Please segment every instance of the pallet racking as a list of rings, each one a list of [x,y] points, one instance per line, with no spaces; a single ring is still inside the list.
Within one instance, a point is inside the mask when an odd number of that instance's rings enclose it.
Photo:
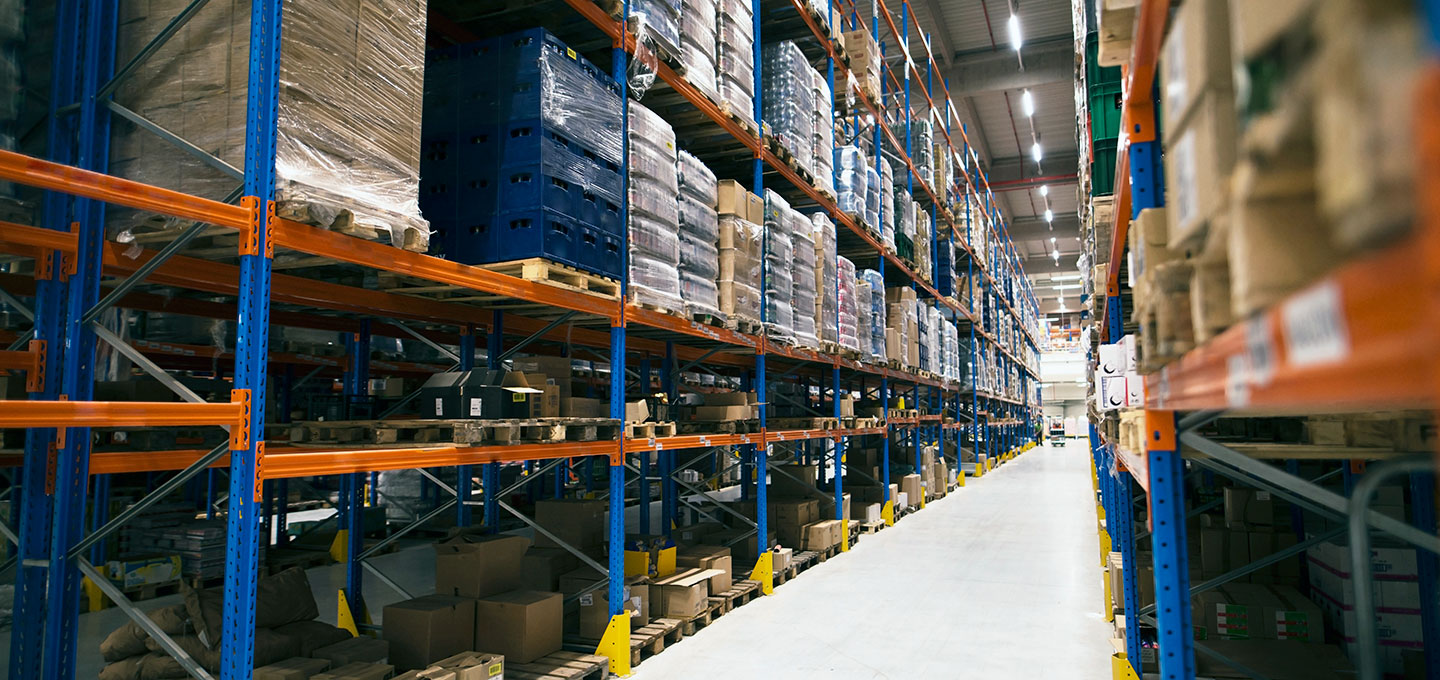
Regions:
[[[1195,678],[1197,652],[1255,678],[1256,672],[1193,639],[1191,598],[1346,532],[1329,531],[1202,583],[1191,578],[1187,553],[1185,483],[1187,468],[1240,481],[1327,517],[1347,522],[1356,582],[1369,583],[1369,534],[1375,530],[1417,547],[1424,640],[1440,639],[1440,594],[1435,589],[1439,548],[1434,513],[1434,458],[1428,454],[1378,454],[1351,449],[1313,454],[1342,464],[1348,499],[1298,475],[1297,454],[1262,457],[1240,447],[1223,445],[1194,431],[1223,415],[1354,413],[1387,408],[1435,408],[1437,357],[1421,349],[1440,341],[1434,298],[1440,250],[1440,207],[1435,197],[1440,159],[1440,66],[1432,58],[1415,93],[1419,213],[1413,231],[1397,243],[1346,262],[1326,276],[1226,330],[1145,378],[1144,450],[1134,451],[1102,438],[1092,422],[1090,436],[1100,498],[1102,551],[1122,553],[1126,652],[1115,661],[1115,678],[1141,677],[1141,624],[1157,630],[1159,674],[1166,679]],[[1100,341],[1115,342],[1125,333],[1121,298],[1129,295],[1122,278],[1130,222],[1144,209],[1165,205],[1155,90],[1156,67],[1169,14],[1169,1],[1143,0],[1138,6],[1131,56],[1123,78],[1123,105],[1114,188],[1114,220],[1105,291],[1095,291]],[[1136,535],[1132,513],[1142,494],[1149,505],[1156,603],[1143,609],[1137,605]],[[1359,658],[1352,658],[1361,678],[1381,678],[1374,600],[1363,586],[1355,592]],[[1408,476],[1413,508],[1409,524],[1369,509],[1375,487],[1396,476]],[[1421,1],[1422,14],[1433,51],[1440,12],[1436,2]],[[1440,673],[1440,649],[1430,643],[1425,650],[1426,678]],[[1381,460],[1358,475],[1351,456]]]
[[[936,444],[958,464],[961,447],[974,451],[976,475],[1031,445],[1038,415],[1037,307],[974,153],[969,147],[928,42],[905,1],[897,24],[883,1],[868,30],[881,45],[881,26],[908,55],[899,74],[887,68],[881,102],[862,97],[877,146],[903,161],[908,185],[931,206],[931,244],[952,238],[969,274],[970,300],[983,302],[984,315],[947,298],[782,161],[762,138],[738,124],[664,62],[657,76],[724,146],[745,155],[757,194],[771,181],[802,205],[818,207],[838,224],[840,250],[871,259],[890,284],[912,286],[965,330],[972,367],[986,348],[1018,377],[1008,395],[979,390],[972,370],[968,386],[767,340],[632,305],[471,267],[282,219],[273,209],[281,0],[253,0],[243,184],[232,204],[106,175],[113,88],[179,30],[205,3],[194,0],[130,64],[115,64],[116,4],[113,0],[59,0],[46,160],[0,151],[0,179],[45,191],[40,226],[0,223],[0,252],[34,261],[34,277],[0,273],[7,303],[35,319],[31,333],[8,337],[0,368],[26,371],[31,400],[0,409],[0,428],[28,428],[24,454],[6,458],[18,470],[19,530],[5,536],[17,545],[17,587],[11,677],[74,677],[82,576],[103,582],[93,566],[107,537],[146,507],[205,471],[212,479],[209,507],[215,507],[215,470],[229,472],[221,679],[250,677],[259,546],[272,518],[283,532],[288,481],[337,475],[346,572],[342,617],[363,621],[362,577],[366,570],[401,593],[405,591],[364,559],[431,517],[454,511],[458,525],[471,525],[474,506],[493,529],[504,511],[530,522],[502,500],[509,492],[573,461],[606,464],[610,545],[623,544],[627,487],[645,509],[657,481],[666,534],[678,512],[677,452],[722,453],[727,467],[741,466],[744,495],[757,503],[756,533],[766,537],[766,483],[774,452],[828,466],[840,520],[844,451],[851,437],[879,437],[888,460],[891,438]],[[340,374],[346,400],[363,397],[371,373],[428,373],[447,366],[371,360],[368,343],[377,334],[460,346],[455,364],[471,369],[482,331],[492,367],[521,348],[554,341],[589,348],[610,366],[610,417],[621,420],[632,365],[645,392],[658,371],[662,390],[674,395],[679,370],[738,370],[760,396],[760,432],[499,446],[389,448],[265,446],[267,412],[290,412],[266,403],[266,381],[277,375],[286,402],[297,367]],[[110,306],[236,321],[232,393],[226,403],[210,403],[168,375],[165,366],[187,371],[184,346],[124,342],[93,321]],[[873,427],[822,431],[766,429],[766,385],[793,379],[829,398],[838,418],[841,393],[905,398],[931,412]],[[381,544],[365,546],[363,511],[377,471],[419,468],[448,499]],[[474,305],[428,300],[275,271],[276,254],[302,254],[335,265],[387,272],[482,293],[502,302]],[[797,39],[823,67],[831,88],[846,67],[818,13],[798,0],[755,0],[756,60],[763,39]],[[90,426],[215,425],[229,429],[228,441],[214,448],[127,453],[90,451]],[[104,341],[183,397],[181,404],[93,401],[95,350]],[[948,192],[919,178],[911,152],[912,93],[922,98],[962,172]],[[105,207],[129,207],[192,223],[180,236],[156,251],[105,240]],[[623,98],[637,36],[591,0],[563,0],[571,16],[606,43]],[[271,324],[341,333],[348,351],[343,360],[268,351]],[[113,518],[105,515],[109,474],[175,471],[136,506]],[[233,265],[180,254],[193,239],[218,227],[239,237]],[[606,583],[615,615],[622,600],[623,551],[610,550]],[[458,479],[472,480],[472,466],[482,466],[479,500],[473,485],[452,488],[425,469],[458,467]],[[855,3],[843,9],[826,2],[826,25],[861,26]],[[197,678],[210,675],[163,635],[155,638]],[[531,476],[501,490],[500,465],[523,464]],[[611,663],[622,672],[629,659],[624,616],[613,619],[622,636]],[[203,292],[210,299],[170,298],[140,290],[145,285]],[[467,31],[431,9],[436,32],[465,36]],[[964,234],[945,194],[963,195]],[[108,594],[136,621],[145,617],[118,592]],[[982,238],[994,241],[982,260],[969,245]],[[755,557],[758,574],[768,573],[768,550]],[[760,69],[757,63],[755,117],[760,120]],[[658,475],[651,472],[649,452],[658,452]],[[888,124],[904,121],[903,142]],[[639,531],[650,532],[649,512],[643,512]],[[31,310],[12,295],[33,299]]]

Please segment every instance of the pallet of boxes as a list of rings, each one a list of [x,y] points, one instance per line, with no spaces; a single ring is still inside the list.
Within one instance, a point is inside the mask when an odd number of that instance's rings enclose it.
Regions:
[[[773,509],[773,521],[781,545],[816,554],[818,561],[823,561],[848,548],[846,532],[850,518],[851,494],[843,494],[841,511],[837,517],[833,493],[822,491],[817,487],[819,466],[788,464],[776,466],[772,472],[767,492],[767,506]]]
[[[762,329],[760,285],[764,254],[763,246],[764,202],[759,196],[745,190],[739,183],[732,180],[720,180],[717,185],[719,224],[718,252],[719,262],[717,277],[718,307],[726,317],[727,328],[749,333],[757,333]]]
[[[1423,62],[1413,4],[1394,0],[1293,0],[1277,3],[1188,1],[1176,11],[1160,55],[1160,73],[1169,84],[1164,89],[1165,173],[1169,197],[1164,210],[1141,212],[1135,241],[1137,272],[1137,321],[1155,329],[1155,340],[1141,347],[1141,364],[1148,370],[1317,281],[1348,258],[1388,244],[1409,231],[1414,221],[1414,106],[1416,77]],[[1173,310],[1188,302],[1190,320]]]

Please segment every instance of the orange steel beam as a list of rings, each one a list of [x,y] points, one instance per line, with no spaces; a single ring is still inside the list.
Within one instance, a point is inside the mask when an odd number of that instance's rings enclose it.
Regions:
[[[89,171],[8,151],[0,151],[0,178],[24,185],[61,192],[175,217],[240,229],[248,224],[250,213],[243,208],[117,177]]]
[[[477,447],[452,447],[346,450],[267,453],[262,473],[263,479],[276,479],[404,469],[528,461],[572,457],[608,455],[615,453],[616,441],[603,441],[509,445]]]
[[[43,249],[74,253],[78,246],[78,235],[72,231],[60,231],[0,221],[0,248],[8,249],[15,246],[27,246]]]
[[[147,426],[187,426],[235,424],[245,412],[241,402],[213,403],[127,402],[48,401],[30,400],[26,401],[8,401],[0,412],[0,428]]]
[[[1438,361],[1433,353],[1415,350],[1436,347],[1436,298],[1427,291],[1423,277],[1435,254],[1425,250],[1417,236],[1390,248],[1345,265],[1324,280],[1291,295],[1257,319],[1237,324],[1146,379],[1147,408],[1160,410],[1261,409],[1267,412],[1321,412],[1409,406],[1432,402],[1436,397],[1430,381]],[[1297,342],[1304,348],[1315,347],[1316,338],[1327,352],[1317,359],[1313,352],[1295,353]],[[1257,362],[1268,357],[1268,366]]]
[[[37,355],[29,351],[14,351],[0,350],[0,370],[32,370],[36,368],[36,363]]]

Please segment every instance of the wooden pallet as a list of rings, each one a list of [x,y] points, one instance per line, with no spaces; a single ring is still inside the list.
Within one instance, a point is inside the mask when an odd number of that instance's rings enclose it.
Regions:
[[[291,184],[277,187],[275,209],[278,217],[389,245],[413,252],[424,252],[428,250],[430,232],[425,221],[417,216],[409,216],[369,207],[358,206],[358,215],[353,203],[340,196],[311,187]]]
[[[746,334],[757,335],[763,331],[764,326],[760,321],[741,315],[731,314],[725,321],[724,328]]]
[[[756,581],[743,580],[733,582],[731,588],[708,598],[713,601],[719,601],[721,605],[721,613],[727,613],[737,607],[748,603],[760,594],[760,583]]]
[[[744,129],[753,137],[758,137],[760,133],[757,125],[752,121],[748,119],[749,112],[740,113],[734,110],[732,103],[727,100],[721,100],[716,102],[717,106],[721,112]]]
[[[683,639],[683,620],[662,618],[653,620],[648,624],[632,631],[630,635],[631,663],[632,667],[637,666],[643,661],[663,651],[667,645],[673,645]]]
[[[818,417],[816,418],[773,418],[767,420],[767,428],[774,430],[833,430],[839,428],[839,419],[832,417]]]
[[[511,680],[606,680],[609,676],[609,658],[602,656],[566,651],[558,651],[529,663],[520,664],[506,663],[505,676]]]
[[[869,534],[876,533],[885,528],[885,524],[883,520],[878,520],[874,522],[859,523],[852,525],[858,528],[858,531],[862,534]]]
[[[644,439],[675,436],[676,432],[676,422],[632,422],[625,424],[625,438],[630,439]]]
[[[760,428],[757,420],[740,420],[738,421],[686,421],[675,423],[678,434],[743,434],[758,433]]]
[[[599,418],[556,418],[544,419],[468,420],[462,419],[428,420],[421,419],[403,420],[317,421],[296,423],[291,426],[290,437],[292,443],[342,443],[359,442],[379,444],[412,444],[435,443],[475,445],[484,444],[494,445],[567,441],[594,441],[602,437],[614,439],[616,427],[614,420]]]
[[[618,299],[620,294],[620,284],[615,280],[541,258],[530,258],[519,260],[488,264],[478,266],[487,270],[553,286],[592,294],[611,299]]]
[[[685,620],[682,625],[683,634],[688,637],[693,635],[700,630],[714,622],[721,614],[720,609],[723,603],[717,601],[713,598],[707,598],[707,607],[705,611],[695,616]]]
[[[773,585],[776,586],[783,584],[797,576],[799,571],[798,566],[794,563],[792,558],[792,561],[785,569],[773,571]]]

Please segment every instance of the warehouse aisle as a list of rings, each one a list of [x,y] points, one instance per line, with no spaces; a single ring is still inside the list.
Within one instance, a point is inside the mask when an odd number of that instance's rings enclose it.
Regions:
[[[1102,595],[1088,457],[1084,445],[1036,448],[891,528],[863,539],[852,551],[818,566],[775,592],[725,616],[703,632],[644,662],[631,678],[639,680],[769,677],[802,678],[971,678],[993,680],[1032,678],[1109,679],[1110,626],[1100,613]]]

